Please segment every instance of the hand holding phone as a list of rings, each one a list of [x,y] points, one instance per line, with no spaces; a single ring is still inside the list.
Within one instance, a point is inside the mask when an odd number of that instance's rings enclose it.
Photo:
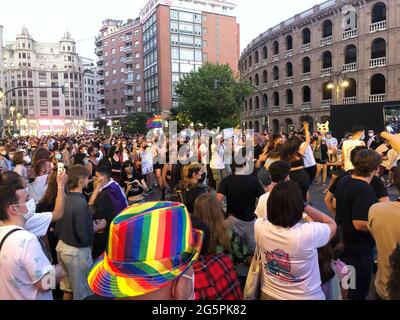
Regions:
[[[64,163],[62,162],[58,162],[57,165],[57,174],[60,175],[64,170]]]

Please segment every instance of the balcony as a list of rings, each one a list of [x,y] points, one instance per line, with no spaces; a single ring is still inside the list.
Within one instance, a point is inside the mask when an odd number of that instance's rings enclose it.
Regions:
[[[99,66],[103,65],[104,61],[104,60],[103,56],[99,56],[101,57],[98,57],[97,64]]]
[[[349,39],[357,37],[357,29],[353,29],[351,30],[345,31],[343,34],[343,40]]]
[[[329,37],[326,37],[322,39],[321,40],[321,46],[324,46],[332,44],[333,38],[332,36],[327,36]]]
[[[132,68],[125,68],[124,72],[125,74],[134,72],[134,69]]]
[[[98,56],[102,56],[103,54],[103,47],[99,47],[95,49],[95,54]]]
[[[388,99],[386,99],[386,94],[376,94],[374,95],[370,95],[369,98],[369,102],[371,103],[384,102]]]
[[[357,103],[357,97],[348,97],[343,99],[343,103],[344,105],[355,104]]]
[[[330,75],[332,74],[332,67],[328,68],[325,68],[321,70],[321,77],[331,76]]]
[[[263,61],[265,62],[262,63],[262,66],[264,66],[268,65],[268,60],[267,59]]]
[[[382,31],[387,29],[387,21],[385,20],[386,21],[382,21],[374,23],[370,25],[370,33],[376,32],[378,31]]]
[[[104,74],[99,74],[97,78],[99,82],[100,81],[104,81]]]
[[[125,106],[129,107],[133,107],[135,105],[133,100],[126,100],[125,102]]]
[[[328,99],[326,100],[322,100],[321,103],[321,108],[325,109],[326,108],[330,108],[331,104],[332,106],[333,101],[332,99]]]
[[[311,72],[306,72],[308,73],[303,73],[301,76],[301,81],[303,81],[310,80],[311,78]]]
[[[289,104],[285,106],[285,111],[290,112],[294,110],[294,105],[293,104]]]
[[[387,65],[387,61],[386,57],[380,57],[382,58],[371,59],[369,65],[370,69],[371,68],[383,67]]]
[[[97,69],[98,74],[99,73],[103,73],[104,71],[104,66],[98,66]]]
[[[124,35],[123,41],[126,42],[132,42],[132,35],[126,35],[125,37]]]
[[[273,56],[273,60],[271,61],[275,62],[279,61],[279,54],[277,54]]]
[[[285,54],[285,58],[289,58],[289,57],[293,56],[293,49],[289,49],[291,50],[287,50]]]
[[[103,94],[99,94],[98,97],[99,100],[104,100],[105,99],[105,95]]]
[[[343,72],[350,72],[357,71],[357,63],[355,62],[353,63],[345,64],[343,67]]]
[[[132,78],[128,78],[124,80],[126,81],[124,82],[126,85],[133,84],[134,83],[134,79]]]
[[[293,76],[289,77],[288,76],[285,80],[285,85],[293,84]]]
[[[301,47],[301,53],[303,53],[307,51],[311,50],[311,43],[306,43],[308,44],[303,44]]]
[[[311,102],[305,102],[301,104],[301,110],[304,111],[311,110]]]
[[[131,56],[127,57],[125,59],[125,64],[128,65],[133,64],[133,57]]]
[[[272,87],[275,88],[273,87],[278,87],[279,85],[279,80],[275,80],[272,82]]]
[[[275,113],[279,113],[280,111],[280,106],[273,106],[272,108],[272,112]]]
[[[134,95],[134,91],[132,89],[129,89],[125,90],[125,95],[128,96],[133,96]]]
[[[124,46],[124,51],[125,53],[129,53],[133,52],[133,50],[132,46],[126,46],[125,48]]]
[[[263,108],[258,108],[260,109],[251,110],[247,110],[241,113],[242,118],[248,118],[258,116],[263,116],[267,115],[267,109]]]

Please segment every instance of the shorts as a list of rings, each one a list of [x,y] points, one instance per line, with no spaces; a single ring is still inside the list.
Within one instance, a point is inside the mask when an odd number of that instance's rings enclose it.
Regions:
[[[154,172],[156,170],[162,170],[164,165],[162,164],[154,164],[153,167]]]
[[[90,247],[84,248],[78,248],[70,246],[60,240],[56,248],[58,260],[62,266],[66,274],[60,284],[60,289],[67,292],[73,293],[73,300],[82,300],[89,296],[93,295],[93,294],[88,285],[87,278],[89,269],[93,263],[91,249]]]

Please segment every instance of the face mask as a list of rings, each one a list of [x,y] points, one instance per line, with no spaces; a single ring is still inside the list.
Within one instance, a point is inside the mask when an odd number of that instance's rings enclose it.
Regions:
[[[82,152],[84,153],[83,154],[87,155],[88,154],[86,150]]]
[[[375,136],[374,135],[373,133],[369,133],[369,137],[371,138]]]
[[[34,199],[32,198],[26,203],[25,204],[27,211],[27,213],[21,215],[26,219],[24,220],[28,221],[35,213],[36,209],[36,205]],[[14,205],[19,207],[23,205],[21,205]]]
[[[194,290],[195,286],[195,279],[193,274],[193,276],[189,276],[185,274],[183,274],[182,277],[188,279],[192,281],[192,293],[190,297],[188,299],[189,301],[194,300],[195,300],[195,294]]]
[[[56,160],[61,160],[62,159],[62,155],[60,154],[56,154],[55,157]]]
[[[4,156],[7,155],[7,151],[2,151],[1,154],[2,155]]]

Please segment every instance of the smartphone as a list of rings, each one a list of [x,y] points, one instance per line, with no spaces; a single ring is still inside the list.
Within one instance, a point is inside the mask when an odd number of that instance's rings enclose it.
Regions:
[[[64,163],[62,162],[58,162],[57,165],[57,174],[60,175],[64,170]]]
[[[392,134],[396,134],[400,133],[400,105],[398,106],[388,106],[384,107],[383,111],[384,113],[384,121],[385,131]]]

